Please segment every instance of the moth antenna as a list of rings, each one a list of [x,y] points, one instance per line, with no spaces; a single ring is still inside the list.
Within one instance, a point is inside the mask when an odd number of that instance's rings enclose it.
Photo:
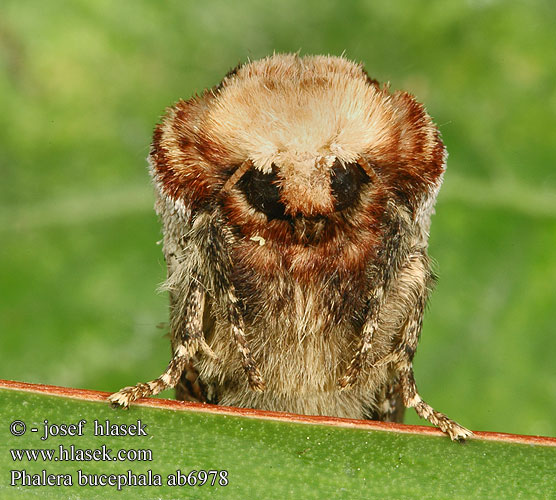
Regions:
[[[228,192],[241,178],[253,165],[252,161],[248,159],[243,162],[234,172],[226,182],[222,188],[221,192]]]
[[[370,162],[365,158],[361,156],[357,162],[369,177],[374,184],[382,184],[382,181]]]

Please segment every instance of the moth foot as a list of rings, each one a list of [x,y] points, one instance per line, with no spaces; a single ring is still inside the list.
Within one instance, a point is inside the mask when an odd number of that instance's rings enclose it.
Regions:
[[[462,442],[469,438],[473,436],[473,432],[466,428],[460,425],[455,422],[450,420],[450,425],[445,431],[449,436],[452,441],[460,441]]]
[[[128,386],[123,388],[119,391],[109,396],[108,399],[112,406],[116,407],[120,407],[127,409],[131,403],[141,398],[152,394],[152,391],[148,384],[140,383],[134,386]]]

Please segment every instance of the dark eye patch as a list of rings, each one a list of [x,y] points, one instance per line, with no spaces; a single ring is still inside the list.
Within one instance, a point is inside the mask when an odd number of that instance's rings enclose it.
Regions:
[[[250,205],[258,211],[263,213],[270,219],[286,219],[290,218],[285,214],[285,208],[283,204],[280,200],[280,191],[277,182],[278,180],[275,172],[265,173],[255,168],[251,168],[240,179],[237,184],[245,196]]]
[[[335,207],[336,211],[341,211],[353,205],[358,200],[360,191],[362,186],[370,181],[370,179],[358,163],[351,163],[344,165],[337,159],[336,159],[331,169],[331,183],[332,193],[335,199]]]

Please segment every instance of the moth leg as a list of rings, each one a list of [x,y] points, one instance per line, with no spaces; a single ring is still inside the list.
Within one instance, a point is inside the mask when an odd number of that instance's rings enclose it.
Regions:
[[[338,382],[341,389],[346,389],[354,385],[367,359],[369,353],[372,349],[373,338],[378,326],[380,313],[391,278],[390,273],[385,270],[394,268],[399,251],[401,236],[406,230],[407,221],[402,214],[389,204],[390,214],[389,232],[385,236],[386,246],[380,257],[373,281],[378,284],[369,299],[369,307],[367,313],[367,318],[363,326],[360,343],[344,375]]]
[[[425,253],[416,249],[408,256],[397,277],[398,283],[405,283],[407,299],[411,305],[410,312],[401,331],[401,336],[392,351],[381,359],[374,361],[371,368],[391,364],[395,368],[403,403],[408,408],[414,408],[419,416],[427,420],[449,435],[452,440],[463,440],[472,435],[471,431],[461,426],[443,414],[435,410],[422,399],[418,392],[413,373],[412,361],[416,351],[420,335],[429,286],[433,279],[429,269],[428,259]],[[358,351],[352,361],[345,376],[340,382],[341,387],[346,387],[354,383],[372,346],[373,335],[378,327],[378,318],[383,295],[382,288],[378,288],[379,292],[372,298],[369,319],[364,327]]]
[[[362,338],[356,352],[349,365],[344,375],[338,382],[341,389],[345,389],[354,385],[372,347],[374,333],[378,327],[378,315],[380,300],[383,295],[383,289],[379,288],[372,300],[368,318],[363,327],[362,334]]]
[[[406,360],[398,363],[398,369],[404,405],[408,408],[414,407],[419,416],[427,420],[444,432],[454,441],[458,440],[462,441],[473,435],[472,432],[433,408],[422,399],[417,390],[411,363]]]
[[[108,398],[111,403],[125,407],[137,399],[155,395],[166,389],[175,387],[178,383],[183,372],[191,358],[200,350],[210,356],[216,357],[204,339],[202,329],[202,319],[204,307],[204,293],[196,282],[191,289],[191,293],[183,311],[184,325],[179,336],[173,347],[173,356],[164,373],[157,378],[146,383],[139,383],[134,386],[125,387]]]
[[[405,325],[400,343],[391,354],[380,360],[377,364],[382,364],[389,359],[394,360],[394,364],[397,369],[403,402],[407,408],[414,408],[419,416],[427,420],[444,432],[453,440],[464,440],[474,434],[442,413],[435,410],[421,398],[418,392],[414,376],[412,362],[417,346],[422,325],[422,320],[426,302],[426,283],[421,293],[419,293],[417,302]]]
[[[249,385],[252,390],[259,392],[265,391],[265,383],[254,359],[244,330],[244,323],[239,306],[238,300],[232,287],[228,294],[230,302],[229,318],[233,337],[235,343],[241,356],[242,366],[247,376]]]
[[[204,239],[207,245],[205,254],[213,256],[213,263],[212,268],[218,270],[215,276],[216,288],[221,289],[227,302],[228,320],[231,326],[231,332],[233,340],[241,357],[241,363],[248,379],[249,386],[253,391],[261,392],[265,389],[265,384],[253,356],[245,331],[244,323],[239,301],[233,284],[230,279],[232,267],[228,249],[233,243],[233,237],[229,228],[225,226],[218,217],[214,217],[208,225],[209,231]]]

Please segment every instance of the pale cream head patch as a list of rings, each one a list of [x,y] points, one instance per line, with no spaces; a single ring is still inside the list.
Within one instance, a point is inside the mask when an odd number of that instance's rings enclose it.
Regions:
[[[251,160],[256,168],[269,172],[273,163],[280,168],[295,164],[299,170],[330,167],[336,158],[346,163],[351,162],[388,139],[388,128],[395,111],[389,103],[389,95],[369,84],[361,66],[339,57],[311,56],[303,58],[290,54],[272,56],[241,67],[235,75],[224,82],[223,88],[213,103],[206,118],[210,126],[209,131],[215,140]]]

